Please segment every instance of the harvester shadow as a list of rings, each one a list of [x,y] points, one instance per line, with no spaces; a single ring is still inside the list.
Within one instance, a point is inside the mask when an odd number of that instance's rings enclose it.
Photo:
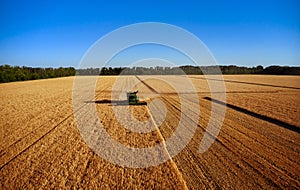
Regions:
[[[114,100],[102,99],[104,100],[89,101],[85,101],[85,103],[89,103],[102,104],[118,105],[123,105],[121,106],[125,105],[129,105],[127,100]]]
[[[205,97],[202,99],[208,100],[212,102],[216,103],[220,105],[227,106],[227,107],[242,113],[249,115],[258,119],[260,119],[268,122],[279,126],[284,128],[295,132],[300,133],[300,128],[296,126],[285,122],[280,120],[263,115],[253,112],[244,108],[239,107],[234,105],[217,100],[209,97]]]

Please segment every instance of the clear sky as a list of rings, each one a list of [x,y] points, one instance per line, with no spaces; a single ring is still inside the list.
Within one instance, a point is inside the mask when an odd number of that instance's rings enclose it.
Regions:
[[[10,0],[1,0],[0,5],[0,65],[5,64],[38,67],[48,67],[71,66],[77,67],[82,57],[91,45],[102,36],[120,27],[130,24],[142,22],[161,22],[176,25],[189,31],[202,40],[211,51],[220,65],[258,66],[281,65],[300,66],[300,1],[286,0],[261,1],[257,0],[217,1],[174,1],[142,0],[136,1],[73,1],[23,0],[18,1]]]

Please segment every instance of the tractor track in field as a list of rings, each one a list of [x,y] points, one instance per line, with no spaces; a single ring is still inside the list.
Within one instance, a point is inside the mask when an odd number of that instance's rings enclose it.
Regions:
[[[155,127],[157,132],[158,132],[159,136],[163,141],[164,149],[166,152],[168,156],[170,161],[171,161],[172,165],[174,168],[178,176],[180,177],[184,184],[185,189],[188,189],[188,187],[179,169],[178,168],[178,167],[170,155],[165,144],[165,140],[159,129],[159,128],[156,124],[150,111],[146,105],[146,108]]]
[[[275,187],[275,186],[283,188],[283,184],[279,184],[274,181],[274,176],[279,173],[284,174],[286,179],[294,183],[295,187],[300,185],[296,175],[294,175],[291,178],[288,171],[279,166],[275,163],[269,160],[264,156],[252,151],[252,150],[249,146],[245,145],[242,141],[231,135],[233,133],[227,132],[223,132],[229,137],[227,138],[224,136],[216,138],[216,142],[221,144],[226,150],[231,152],[237,157],[245,152],[241,152],[235,148],[237,142],[239,143],[239,147],[245,151],[246,149],[246,153],[250,155],[244,158],[240,158],[240,162],[241,161],[248,166],[246,167],[252,168],[256,173],[260,173],[267,181],[271,186]],[[253,140],[265,147],[262,143],[261,143],[254,137],[249,136],[247,133],[229,126],[234,131],[244,135],[244,136]],[[179,111],[181,110],[176,106],[175,102],[170,103],[172,98],[168,96],[169,100],[163,97],[162,98],[167,102],[174,107]],[[144,81],[137,77],[138,79],[150,89],[154,89],[155,88],[148,84]],[[271,146],[273,150],[279,155],[281,155],[280,151],[274,147],[275,149]],[[199,125],[198,125],[204,133],[205,129]],[[267,169],[274,168],[266,174]],[[257,162],[253,162],[252,158],[256,158]],[[292,165],[296,160],[290,160]],[[155,90],[153,90],[156,94],[161,94]],[[249,157],[251,159],[245,159]],[[232,142],[233,139],[235,143]],[[259,119],[261,118],[256,118]]]
[[[223,141],[215,137],[216,138],[216,142],[221,144],[225,149],[226,147],[226,150],[231,152],[235,154],[235,156],[238,156],[238,154],[234,152],[232,152],[232,148],[234,147],[229,147],[228,144],[224,143],[223,142]],[[176,108],[177,111],[180,111],[180,108],[174,104],[173,100],[171,104],[171,101],[166,99],[165,97],[161,97],[167,102],[168,102],[168,104],[175,108]],[[149,89],[155,89],[152,87],[151,86],[140,79],[139,79],[142,83],[146,85]],[[242,161],[246,164],[251,168],[254,168],[250,163],[245,160],[240,160]],[[204,133],[206,130],[204,128],[197,124],[199,123],[195,122],[202,130]],[[217,157],[219,156],[217,154],[213,154]],[[154,92],[158,94],[160,93],[156,91],[155,91]],[[262,173],[258,171],[260,170],[255,170],[258,172],[262,174]],[[211,136],[213,136],[212,134],[208,132]],[[270,179],[266,177],[269,181]],[[227,140],[225,139],[224,139],[222,140]],[[272,184],[275,185],[275,184],[276,183]],[[187,117],[189,117],[188,115]],[[228,164],[228,161],[227,162]]]
[[[249,146],[245,145],[245,140],[244,142],[240,140],[231,134],[238,132],[253,141],[255,141],[261,145],[261,146],[266,147],[265,145],[260,142],[256,140],[256,138],[249,136],[249,134],[241,130],[238,130],[235,128],[228,126],[230,129],[234,131],[235,132],[229,132],[223,131],[223,135],[216,138],[216,143],[220,143],[220,145],[224,147],[229,152],[233,153],[236,157],[240,157],[240,155],[246,151],[249,156],[245,158],[249,158],[247,159],[243,158],[239,158],[239,160],[244,162],[249,168],[251,168],[258,173],[259,173],[273,185],[271,186],[277,186],[279,187],[277,183],[273,181],[273,177],[268,177],[279,173],[285,174],[288,179],[285,179],[292,181],[296,184],[298,183],[296,174],[292,176],[294,177],[289,177],[289,172],[281,167],[277,164],[273,162],[267,157],[258,153],[259,152],[253,152],[253,151]],[[282,153],[276,148],[271,146],[268,148],[278,155],[282,155],[283,157]],[[267,174],[266,175],[267,167],[268,169],[273,168],[271,173]],[[242,152],[236,150],[237,144],[238,143],[238,147],[244,151]],[[292,165],[297,160],[292,160],[288,159]],[[258,160],[257,164],[253,163],[253,158],[257,158],[254,160]],[[205,129],[199,125],[198,126],[205,132]],[[266,169],[259,169],[261,165],[262,166]],[[229,160],[226,161],[229,162]],[[231,163],[234,164],[236,163]]]
[[[61,124],[71,117],[74,114],[71,114],[65,118],[49,130],[44,134],[41,136],[36,139],[38,140],[36,140],[32,143],[27,146],[25,146],[25,148],[21,150],[21,151],[14,155],[6,161],[0,166],[0,170],[4,169],[2,168],[4,167],[8,164],[18,156],[27,150],[32,146],[42,139],[43,138],[50,133]],[[9,150],[10,150],[12,146],[16,145],[19,142],[23,139],[27,137],[27,136],[23,138],[6,149]],[[5,155],[9,153],[5,152],[0,156],[6,156]],[[1,157],[1,161],[2,160],[4,159]],[[37,128],[36,130],[38,130]],[[32,134],[31,132],[30,134]]]
[[[36,165],[31,172],[27,165],[21,164],[28,167],[22,167],[23,171],[28,174],[28,168],[31,174],[29,178],[25,179],[28,183],[14,184],[19,188],[21,184],[24,189],[38,187],[34,184],[40,184],[39,187],[53,187],[53,177],[64,175],[65,179],[61,182],[57,181],[56,187],[70,186],[70,184],[81,184],[79,187],[91,180],[90,177],[90,172],[94,170],[95,164],[101,160],[97,155],[93,154],[92,155],[90,149],[88,155],[84,161],[80,161],[80,165],[77,160],[73,160],[73,158],[83,158],[77,156],[75,152],[70,149],[76,148],[76,144],[86,147],[86,144],[82,145],[82,140],[78,139],[78,132],[69,127],[68,126],[70,122],[73,123],[73,119],[69,115],[62,121],[41,137],[31,144],[24,150],[16,155],[15,158],[6,163],[6,165],[11,165],[4,170],[3,171],[4,165],[0,171],[4,173],[16,167],[16,163],[20,162],[20,159],[14,159],[18,158],[24,159],[29,155],[27,150],[31,148],[30,152],[39,149],[45,143],[48,148],[49,146],[49,152],[55,153],[55,155],[47,153],[45,154],[38,152],[40,156],[36,157],[43,162],[43,165]],[[177,178],[181,176],[176,172],[176,168],[172,162],[158,167],[158,170],[150,169],[150,175],[153,171],[154,175],[168,176],[168,172],[174,173],[170,176],[177,174],[174,178],[175,182],[168,181],[166,187],[172,185],[180,183],[185,184],[183,180]],[[70,134],[66,129],[72,129],[71,136],[68,135],[67,139],[58,139],[53,142],[54,134]],[[111,173],[116,169],[119,171],[125,170],[127,174],[132,172],[129,170],[113,166]],[[164,167],[168,171],[166,174],[161,174],[160,172]],[[187,189],[185,185],[181,185],[177,188]],[[93,174],[99,177],[103,176],[103,170],[101,174]],[[16,174],[14,178],[20,178],[20,174]],[[8,183],[8,180],[4,180],[2,185]],[[77,171],[76,167],[81,167],[80,171]],[[44,142],[51,139],[51,143]],[[67,140],[67,145],[62,143]],[[109,166],[109,163],[104,162],[104,164]],[[81,111],[83,107],[75,111]],[[142,172],[142,170],[138,170],[138,174]],[[42,140],[45,136],[47,140]],[[95,162],[95,157],[99,161]],[[23,152],[27,153],[21,156]],[[68,168],[68,171],[67,171],[63,168]],[[98,98],[96,94],[94,98]],[[57,127],[61,125],[65,127]],[[63,151],[69,149],[71,151]],[[76,173],[76,178],[73,177]],[[108,171],[111,169],[107,167]],[[51,132],[55,130],[55,133]],[[36,142],[42,142],[39,144]],[[73,147],[70,147],[71,143]],[[119,185],[116,187],[120,187],[120,183]],[[89,165],[93,164],[93,166]]]
[[[1,150],[0,155],[0,164],[0,171],[8,164],[17,157],[21,154],[27,150],[32,146],[38,142],[43,138],[54,130],[63,123],[74,115],[74,113],[76,113],[82,109],[82,108],[87,105],[85,104],[81,106],[81,107],[74,111],[56,124],[44,133],[41,134],[43,134],[31,143],[28,145],[22,146],[24,147],[20,149],[22,150],[16,153],[16,154],[10,153],[11,149],[13,151],[12,146],[17,147],[19,142],[21,144],[24,139],[26,140],[30,135],[34,135],[33,136],[32,138],[36,137],[34,136],[39,130],[43,131],[43,129],[46,125],[50,123],[50,122],[45,123],[42,125],[36,128],[19,139],[18,140],[7,147],[6,146],[5,150]],[[5,162],[4,159],[2,158],[6,155],[8,155],[8,157]],[[51,121],[55,118],[53,118],[49,120]],[[101,90],[98,94],[102,92]],[[106,90],[108,88],[107,86]]]
[[[161,133],[159,128],[156,124],[150,111],[146,105],[146,108],[155,127],[159,135],[159,136],[163,141],[162,143],[164,144],[164,148],[175,170],[180,177],[184,184],[185,188],[185,189],[189,189],[188,188],[184,179],[182,176],[182,175],[179,169],[178,168],[178,167],[170,155],[164,142],[165,142],[165,139]],[[153,92],[159,94],[158,92],[145,82],[137,76],[135,76],[138,80]],[[174,108],[175,108],[180,111],[178,108],[174,106]]]
[[[248,115],[256,118],[259,119],[272,123],[276,125],[287,129],[298,133],[300,134],[300,128],[294,125],[292,125],[290,124],[277,119],[276,119],[263,115],[250,111],[244,108],[238,107],[240,106],[235,106],[235,105],[223,102],[216,99],[213,99],[209,97],[204,97],[205,100],[208,100],[221,105],[228,107],[237,111]]]
[[[240,127],[244,128],[239,130],[239,129],[229,126],[228,125],[229,129],[233,130],[235,132],[229,132],[222,131],[229,137],[227,138],[223,135],[224,136],[217,138],[216,136],[216,142],[220,143],[223,146],[229,151],[230,151],[236,155],[236,156],[240,155],[240,152],[236,153],[232,151],[236,149],[233,147],[237,145],[233,143],[232,144],[232,140],[239,143],[239,147],[243,147],[245,151],[245,149],[250,153],[255,157],[256,157],[261,160],[269,167],[266,168],[274,168],[276,171],[274,173],[280,172],[281,173],[288,174],[287,170],[282,169],[281,170],[282,166],[280,167],[275,163],[274,162],[270,162],[270,159],[262,155],[258,154],[258,152],[253,152],[250,147],[246,145],[240,140],[234,136],[231,135],[237,132],[242,135],[243,135],[248,138],[252,141],[257,143],[265,147],[263,143],[259,141],[254,137],[248,135],[252,133],[251,132],[250,130],[241,125]],[[275,153],[279,155],[282,155],[281,151],[277,148],[272,146],[267,147],[272,150],[274,154]],[[251,164],[251,160],[249,161],[242,159],[245,163],[246,163],[252,168],[258,168],[258,166],[254,166]],[[297,183],[297,177],[296,175],[292,176],[295,178],[290,178],[287,174],[288,179]],[[289,160],[291,164],[297,162],[295,163],[300,163],[296,161],[298,159],[292,160],[288,158],[287,160]],[[264,170],[260,171],[256,170],[267,178],[270,178],[266,175],[264,175]],[[197,125],[202,129],[204,133],[206,131],[205,130],[201,125]],[[211,136],[213,136],[212,134],[208,132]],[[228,146],[228,144],[230,144],[233,146]],[[175,106],[177,104],[171,104]],[[226,142],[228,143],[224,143],[223,140]],[[284,148],[283,146],[280,147]],[[195,102],[190,102],[193,103]],[[292,157],[295,158],[297,157]]]
[[[229,80],[223,79],[225,80],[216,79],[208,78],[204,78],[194,77],[190,76],[190,78],[193,78],[203,80],[207,80],[218,81],[230,83],[246,84],[251,85],[261,86],[272,87],[282,88],[289,89],[300,90],[300,88],[298,87],[285,86],[277,85],[268,84],[260,83],[249,82],[241,81]]]

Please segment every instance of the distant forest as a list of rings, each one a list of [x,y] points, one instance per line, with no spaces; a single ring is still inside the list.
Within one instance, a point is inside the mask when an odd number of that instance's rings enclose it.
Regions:
[[[76,70],[72,67],[65,68],[61,67],[57,68],[36,68],[28,67],[22,66],[24,67],[15,66],[13,67],[9,65],[1,65],[0,68],[0,83],[10,82],[17,81],[33,80],[40,79],[52,78],[70,76],[74,76],[76,72]]]
[[[260,65],[256,67],[243,67],[232,65],[228,66],[203,66],[199,67],[193,66],[168,67],[152,67],[148,68],[142,67],[135,67],[131,68],[121,67],[113,68],[111,67],[107,68],[105,67],[101,69],[99,68],[94,68],[80,69],[76,70],[78,75],[136,75],[178,75],[182,74],[193,75],[201,75],[204,73],[215,74],[219,74],[217,68],[219,67],[223,75],[224,74],[262,74],[285,75],[300,75],[300,67],[276,66],[271,66],[264,68]]]
[[[220,73],[215,72],[217,67],[219,67],[223,74],[259,74],[282,75],[300,75],[300,67],[276,66],[271,66],[264,68],[260,65],[256,67],[243,67],[231,65],[229,66],[203,66],[199,67],[193,66],[167,67],[152,67],[148,68],[142,67],[135,67],[131,68],[121,67],[112,68],[112,67],[107,68],[105,67],[101,69],[97,68],[77,69],[70,67],[65,68],[61,67],[57,68],[38,68],[24,67],[5,65],[0,65],[0,83],[19,81],[42,79],[51,78],[70,76],[79,75],[145,75],[179,75],[183,74],[192,75],[200,75],[204,73],[217,74]]]

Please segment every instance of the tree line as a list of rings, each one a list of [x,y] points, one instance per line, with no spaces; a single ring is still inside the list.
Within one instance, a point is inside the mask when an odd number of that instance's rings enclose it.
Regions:
[[[223,74],[263,74],[286,75],[300,75],[300,67],[278,66],[271,66],[264,68],[260,65],[256,67],[244,67],[232,65],[226,66],[193,66],[189,65],[177,67],[162,67],[158,66],[154,67],[134,67],[130,68],[124,67],[117,67],[113,68],[111,67],[96,68],[76,69],[72,67],[62,68],[64,67],[54,68],[40,68],[24,67],[5,65],[0,65],[0,83],[18,81],[42,79],[60,77],[79,75],[135,75],[180,75],[184,74],[191,75],[214,74],[220,74],[219,71]]]
[[[160,66],[145,68],[147,67],[134,67],[130,68],[124,67],[119,67],[113,68],[111,67],[107,68],[105,67],[101,69],[97,68],[77,69],[77,75],[136,75],[180,75],[184,74],[191,75],[214,74],[220,74],[221,71],[223,75],[224,74],[262,74],[285,75],[300,75],[300,67],[278,66],[270,66],[265,68],[260,65],[256,67],[247,67],[231,65],[227,66],[195,66],[185,65],[187,66],[173,67],[160,67]]]
[[[72,67],[62,68],[64,67],[54,68],[36,68],[28,67],[22,66],[24,67],[5,65],[0,65],[0,81],[1,83],[17,81],[21,81],[32,80],[41,79],[52,78],[70,76],[74,76],[76,72],[76,70]]]

